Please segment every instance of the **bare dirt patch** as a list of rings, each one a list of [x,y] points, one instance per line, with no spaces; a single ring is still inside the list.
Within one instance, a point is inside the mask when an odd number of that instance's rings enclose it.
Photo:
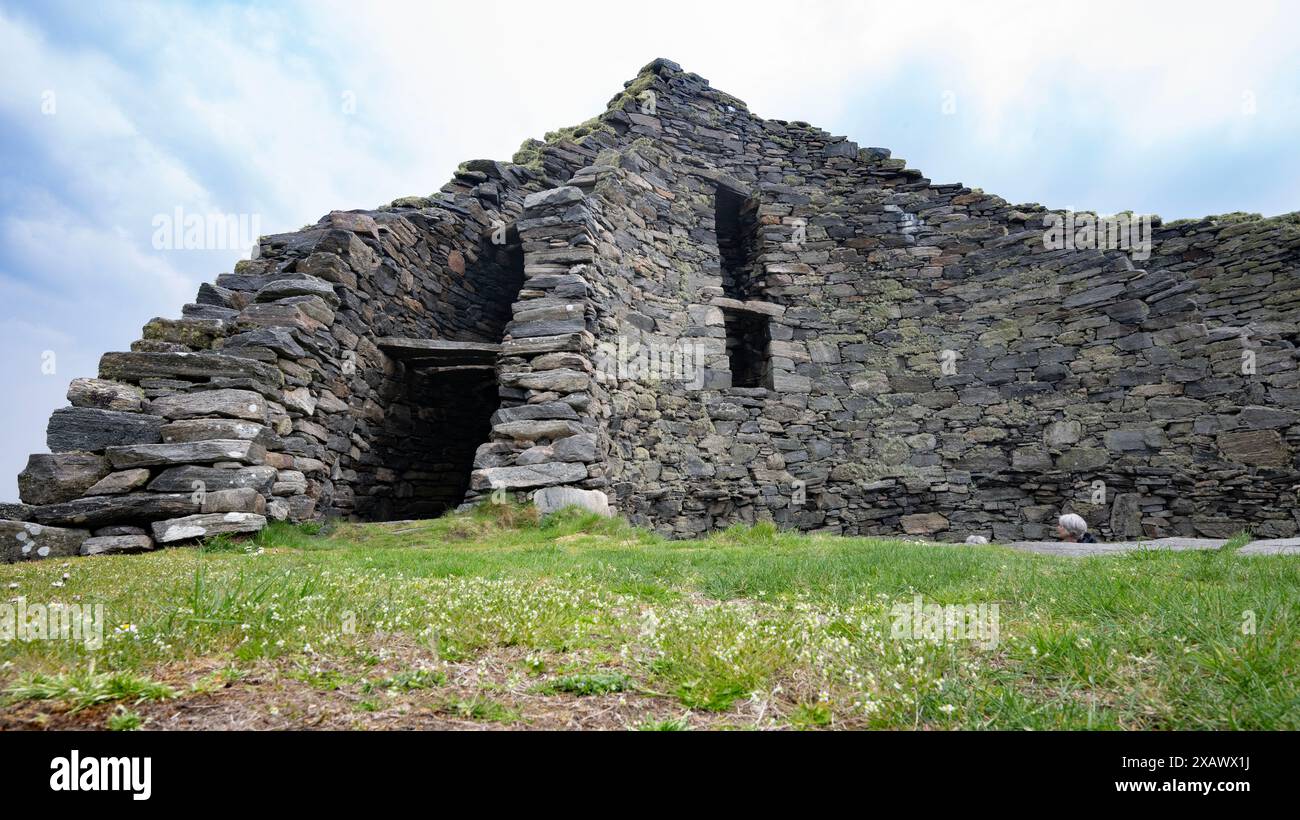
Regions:
[[[368,661],[361,659],[294,658],[263,662],[231,673],[229,665],[211,659],[164,671],[156,677],[182,693],[175,699],[137,703],[104,704],[74,712],[61,703],[31,700],[0,708],[0,730],[102,730],[121,705],[142,716],[144,730],[626,730],[681,720],[686,728],[749,728],[754,718],[740,713],[690,713],[672,697],[640,690],[633,684],[627,691],[587,695],[540,692],[563,671],[590,666],[578,653],[548,655],[514,648],[497,648],[462,662],[439,661],[428,649],[409,641],[378,646]],[[529,670],[541,667],[547,671],[532,675]]]

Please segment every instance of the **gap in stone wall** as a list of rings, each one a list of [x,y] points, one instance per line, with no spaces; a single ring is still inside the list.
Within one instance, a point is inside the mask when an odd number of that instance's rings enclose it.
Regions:
[[[769,318],[764,315],[739,310],[723,309],[726,332],[727,352],[732,378],[732,387],[771,387],[771,376],[769,364],[770,335]]]
[[[724,186],[716,188],[715,205],[715,229],[723,280],[724,295],[728,298],[743,300],[758,298],[760,294],[760,283],[754,275],[758,234],[758,206],[756,198],[749,198]]]
[[[474,338],[447,337],[460,341],[501,341],[505,327],[512,317],[512,307],[524,282],[524,253],[512,225],[508,233],[504,227],[500,229],[505,236],[505,241],[499,241],[502,235],[484,237],[477,259],[465,260],[465,280],[479,297],[468,309],[473,319],[473,326],[481,331],[473,334]]]
[[[466,496],[476,448],[489,437],[491,416],[499,406],[496,372],[489,369],[411,368],[406,371],[403,402],[390,406],[378,455],[382,468],[391,471],[391,493],[375,499],[362,516],[369,520],[404,520],[435,517],[458,506]]]
[[[378,479],[368,496],[356,498],[355,516],[366,521],[408,520],[435,517],[455,508],[466,499],[476,448],[490,438],[492,415],[500,405],[498,378],[494,368],[431,367],[407,363],[390,389],[371,451],[363,457]],[[462,322],[445,338],[449,341],[500,342],[525,278],[523,249],[513,225],[483,239],[476,254],[468,254],[451,264],[463,267],[464,278],[474,298],[462,307]]]

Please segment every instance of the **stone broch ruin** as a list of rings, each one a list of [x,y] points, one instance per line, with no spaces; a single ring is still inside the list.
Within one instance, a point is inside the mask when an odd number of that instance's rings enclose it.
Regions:
[[[935,184],[884,149],[864,148],[800,122],[758,119],[739,101],[662,58],[650,64],[592,121],[526,143],[512,162],[471,160],[435,195],[403,198],[373,211],[334,212],[304,230],[261,238],[256,255],[201,289],[179,319],[152,319],[130,351],[103,355],[98,379],[77,379],[47,427],[50,454],[33,455],[20,478],[21,503],[0,507],[6,560],[146,550],[224,532],[254,532],[271,520],[424,518],[504,492],[549,508],[572,502],[613,511],[669,535],[686,538],[739,521],[850,535],[906,533],[938,540],[1044,538],[1062,509],[1080,512],[1104,538],[1224,537],[1247,526],[1260,537],[1295,536],[1300,475],[1300,215],[1156,222],[1150,256],[1140,263],[1123,250],[1051,249],[1043,238],[1046,211],[954,184]]]

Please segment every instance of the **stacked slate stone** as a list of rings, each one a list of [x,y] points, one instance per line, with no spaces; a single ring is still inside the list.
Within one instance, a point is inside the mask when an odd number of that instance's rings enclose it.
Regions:
[[[500,393],[504,405],[493,415],[491,440],[478,449],[468,502],[472,503],[491,491],[537,490],[536,503],[546,511],[573,503],[604,511],[609,501],[599,490],[607,485],[603,467],[606,444],[599,419],[607,400],[594,377],[591,288],[596,252],[594,233],[598,218],[581,187],[562,186],[528,196],[524,202],[524,213],[517,226],[525,257],[525,279],[504,337],[499,365]]]
[[[655,117],[627,117],[635,161],[625,162],[631,184],[609,194],[604,216],[619,227],[627,276],[606,280],[624,290],[609,325],[717,337],[720,317],[708,307],[735,308],[718,297],[710,193],[694,181],[716,173],[728,189],[746,185],[759,199],[758,293],[772,305],[769,383],[763,387],[689,391],[673,385],[626,384],[616,393],[610,474],[619,509],[672,535],[691,535],[735,521],[774,520],[784,526],[844,533],[912,534],[956,540],[975,534],[1004,539],[1047,536],[1060,512],[1074,509],[1105,536],[1226,535],[1246,527],[1278,537],[1296,533],[1300,406],[1296,327],[1300,325],[1299,220],[1231,217],[1155,227],[1154,252],[1141,269],[1122,251],[1047,249],[1042,207],[1014,205],[959,185],[934,185],[883,149],[862,149],[800,123],[756,120],[730,97],[661,61],[636,82],[658,97]],[[1242,373],[1243,344],[1254,352],[1256,371]],[[720,374],[706,373],[706,385],[722,385]]]
[[[258,256],[204,288],[178,321],[153,320],[131,352],[106,355],[97,380],[78,381],[50,422],[50,455],[34,456],[22,481],[22,504],[0,506],[7,559],[141,549],[262,525],[263,519],[412,517],[505,492],[549,508],[568,502],[615,511],[673,537],[692,536],[736,522],[772,521],[784,527],[840,533],[1031,540],[1049,536],[1061,511],[1078,511],[1102,537],[1226,536],[1246,527],[1261,537],[1293,537],[1300,528],[1300,217],[1230,216],[1155,226],[1149,259],[1120,250],[1054,249],[1044,241],[1046,208],[1008,202],[958,184],[935,184],[882,148],[863,148],[803,123],[764,119],[668,60],[654,60],[593,121],[524,145],[514,164],[474,160],[433,197],[407,197],[375,211],[331,214],[306,230],[261,239]],[[473,401],[481,424],[450,405],[442,375],[388,357],[379,346],[389,337],[501,343],[494,397]],[[609,366],[610,350],[637,356],[686,344],[695,352],[688,378]]]
[[[100,379],[75,379],[67,394],[72,406],[52,414],[47,439],[52,454],[33,455],[19,479],[20,495],[27,507],[17,510],[22,521],[3,523],[10,560],[58,555],[132,552],[212,534],[256,531],[265,525],[266,501],[278,472],[266,464],[273,420],[285,408],[265,398],[280,391],[281,372],[258,362],[216,353],[198,354],[178,338],[206,345],[219,323],[188,319],[170,323],[152,322],[142,352],[105,355]]]
[[[405,198],[380,211],[331,214],[304,231],[261,238],[258,256],[203,287],[179,320],[153,319],[129,352],[104,355],[98,379],[76,379],[67,394],[72,406],[52,414],[46,441],[52,453],[33,455],[19,480],[21,503],[0,507],[4,561],[60,556],[143,551],[226,533],[256,532],[270,520],[305,521],[325,514],[370,516],[404,503],[419,510],[419,494],[435,496],[442,491],[440,453],[409,446],[429,431],[427,396],[412,388],[404,368],[381,353],[375,341],[385,336],[499,340],[518,281],[512,283],[488,237],[497,225],[517,219],[525,193],[542,185],[529,170],[484,162],[463,171],[434,198]]]

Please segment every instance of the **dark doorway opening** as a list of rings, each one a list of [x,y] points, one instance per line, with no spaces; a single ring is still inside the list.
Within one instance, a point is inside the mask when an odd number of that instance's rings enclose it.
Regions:
[[[758,200],[723,186],[716,188],[715,207],[715,228],[722,272],[724,296],[739,300],[749,300],[761,297],[761,284],[754,274],[757,265],[758,229]]]
[[[495,371],[491,369],[412,369],[407,375],[410,404],[415,409],[410,438],[404,449],[404,468],[400,472],[391,518],[410,519],[435,517],[455,508],[465,499],[477,446],[489,438],[491,427],[490,419],[500,402]]]
[[[748,311],[724,309],[727,351],[732,378],[732,387],[770,387],[769,349],[770,343],[769,318],[765,315]]]
[[[404,520],[436,517],[461,505],[467,493],[478,447],[491,439],[491,418],[502,403],[496,369],[503,335],[524,282],[524,253],[514,226],[485,236],[477,249],[456,252],[454,265],[449,258],[447,269],[465,265],[452,291],[440,292],[432,302],[432,330],[419,337],[385,336],[373,340],[392,362],[399,363],[401,369],[377,380],[382,386],[382,394],[375,397],[375,434],[360,442],[338,440],[338,447],[356,443],[360,452],[354,513],[363,520]]]

